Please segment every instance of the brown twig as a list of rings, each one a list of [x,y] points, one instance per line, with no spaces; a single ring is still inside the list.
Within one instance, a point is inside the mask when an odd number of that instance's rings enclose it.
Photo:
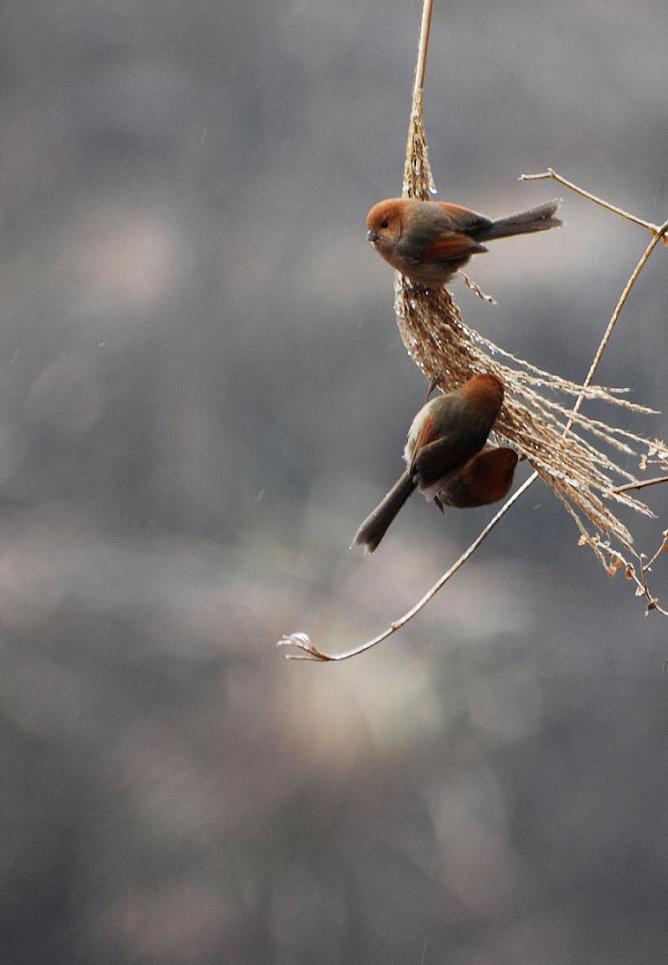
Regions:
[[[634,215],[589,192],[560,175],[553,168],[549,168],[544,172],[520,176],[519,180],[523,181],[542,180],[552,180],[598,205],[618,215],[627,220],[639,225],[654,234],[663,232],[658,226]]]
[[[637,481],[617,487],[612,491],[615,493],[622,493],[628,491],[638,490],[668,482],[668,476],[662,476],[643,481]]]
[[[423,123],[422,110],[424,95],[424,88],[433,10],[433,0],[424,0],[421,20],[415,76],[412,97],[412,102],[406,149],[402,196],[407,197],[410,193],[410,186],[416,178],[427,182],[426,189],[421,196],[424,201],[432,193],[436,193],[430,168]]]
[[[536,479],[539,475],[534,472],[506,502],[477,537],[453,564],[426,593],[421,600],[402,616],[390,624],[381,634],[350,650],[337,654],[328,654],[318,650],[305,633],[298,633],[283,637],[276,645],[281,646],[292,645],[305,652],[299,654],[287,654],[286,659],[309,660],[316,660],[320,662],[333,662],[345,660],[365,652],[386,639],[405,626],[417,613],[418,614],[474,553],[490,532]]]
[[[590,385],[605,350],[626,302],[638,278],[654,249],[668,229],[668,220],[659,228],[654,229],[654,234],[629,278],[619,298],[593,360],[584,383],[585,387]],[[584,396],[580,394],[573,408],[573,416],[579,412]],[[630,218],[627,214],[613,206],[609,206],[610,210],[619,214],[623,217]],[[572,417],[567,424],[567,429],[570,429],[573,423]]]
[[[647,600],[645,608],[645,616],[647,617],[651,611],[657,610],[668,617],[668,611],[659,606],[658,599],[651,594],[648,584],[647,578],[647,574],[650,570],[651,564],[647,559],[645,555],[641,554],[640,559],[641,563],[640,570],[640,588],[636,592]],[[652,557],[652,562],[655,558],[656,557]]]
[[[433,0],[425,0],[423,7],[419,40],[418,47],[418,51],[413,92],[413,99],[414,103],[423,95],[427,61],[433,9]]]
[[[660,612],[663,616],[668,616],[668,611],[659,605],[658,599],[651,594],[648,583],[647,574],[651,572],[651,568],[661,554],[668,549],[668,529],[662,533],[662,540],[654,554],[649,558],[644,554],[638,555],[640,577],[636,571],[636,567],[627,563],[625,572],[628,579],[632,579],[637,585],[636,594],[644,597],[647,601],[645,611],[645,617],[653,610]]]
[[[460,268],[459,274],[463,279],[465,285],[479,298],[489,304],[496,305],[497,303],[493,297],[485,293],[476,282],[475,282],[464,272]]]
[[[645,567],[649,570],[656,561],[660,555],[668,550],[668,530],[665,530],[662,534],[662,541],[653,556],[648,561]]]

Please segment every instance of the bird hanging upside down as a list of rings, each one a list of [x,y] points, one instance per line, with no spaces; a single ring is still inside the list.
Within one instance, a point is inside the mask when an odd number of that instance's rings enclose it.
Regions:
[[[376,204],[367,215],[368,239],[381,256],[416,285],[428,289],[441,287],[468,263],[474,254],[487,252],[484,242],[515,235],[541,231],[560,226],[562,222],[554,216],[560,201],[553,201],[531,209],[494,220],[458,205],[442,202],[407,199],[387,199]]]
[[[466,508],[488,504],[503,498],[509,492],[518,458],[517,452],[509,448],[484,447],[503,402],[504,388],[500,379],[492,374],[481,374],[473,376],[458,389],[437,397],[426,403],[415,417],[409,431],[404,454],[407,468],[389,492],[358,529],[353,542],[371,553],[377,548],[389,526],[412,493],[417,489],[442,510],[444,505]]]

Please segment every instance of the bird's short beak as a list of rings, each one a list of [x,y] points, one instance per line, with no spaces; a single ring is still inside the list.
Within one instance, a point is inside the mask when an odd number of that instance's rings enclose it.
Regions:
[[[380,237],[378,233],[370,229],[367,234],[367,238],[369,242],[374,243],[378,241]]]

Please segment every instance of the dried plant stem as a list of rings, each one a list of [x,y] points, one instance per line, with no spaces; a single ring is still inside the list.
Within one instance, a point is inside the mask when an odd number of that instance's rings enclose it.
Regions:
[[[552,180],[598,205],[620,216],[625,219],[641,226],[653,233],[662,233],[658,226],[634,215],[589,192],[560,175],[553,168],[549,168],[544,172],[520,176],[519,180],[523,181],[540,180]]]
[[[660,228],[652,226],[653,236],[625,285],[616,305],[583,384],[585,388],[591,384],[618,320],[629,296],[637,280],[655,248],[668,228],[668,220]],[[584,394],[580,394],[575,403],[572,414],[568,421],[566,431],[569,431],[584,399]],[[623,211],[596,199],[600,203],[629,220],[637,220]]]
[[[297,654],[291,653],[286,655],[286,659],[307,660],[315,660],[321,662],[337,662],[359,655],[374,647],[401,629],[418,613],[422,610],[439,591],[470,558],[490,532],[539,476],[535,471],[506,502],[477,537],[454,563],[413,607],[402,616],[393,622],[379,635],[352,649],[338,654],[328,654],[321,651],[312,644],[306,634],[300,633],[283,637],[276,646],[294,646],[305,652]]]
[[[422,96],[424,88],[427,61],[433,9],[433,0],[425,0],[423,7],[418,48],[418,55],[416,67],[413,94],[413,101]]]
[[[637,481],[615,488],[614,493],[621,493],[634,490],[638,490],[668,482],[668,475],[665,476],[657,477],[643,481]]]
[[[459,274],[462,278],[466,286],[479,298],[489,304],[496,305],[497,303],[493,297],[485,293],[476,282],[473,281],[465,272],[460,269]]]
[[[423,122],[423,111],[424,87],[433,9],[433,0],[423,0],[423,6],[418,46],[418,51],[406,148],[402,196],[408,196],[409,186],[417,180],[426,184],[421,199],[426,200],[435,189],[430,167]]]
[[[646,561],[644,568],[645,570],[649,570],[663,552],[665,552],[668,547],[668,530],[663,532],[663,538],[658,548],[650,559]]]

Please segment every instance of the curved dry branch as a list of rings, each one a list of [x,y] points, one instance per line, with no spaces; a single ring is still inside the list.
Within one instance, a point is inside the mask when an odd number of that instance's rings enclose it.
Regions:
[[[641,226],[652,233],[661,235],[665,229],[661,230],[657,225],[640,218],[582,188],[564,177],[551,168],[544,172],[526,175],[522,174],[519,178],[519,181],[552,180],[558,183],[581,196],[629,221]]]
[[[388,628],[377,636],[356,647],[338,654],[329,654],[320,650],[312,644],[307,634],[300,632],[284,636],[275,646],[292,646],[298,648],[302,653],[287,653],[285,659],[308,660],[322,662],[338,662],[364,653],[383,641],[405,626],[413,617],[417,615],[468,560],[500,521],[539,476],[535,471],[504,504],[478,536],[452,565],[414,606],[402,616],[390,624]]]
[[[668,482],[668,475],[665,476],[657,477],[639,482],[629,483],[617,488],[614,492],[621,493],[633,490],[646,488]]]

